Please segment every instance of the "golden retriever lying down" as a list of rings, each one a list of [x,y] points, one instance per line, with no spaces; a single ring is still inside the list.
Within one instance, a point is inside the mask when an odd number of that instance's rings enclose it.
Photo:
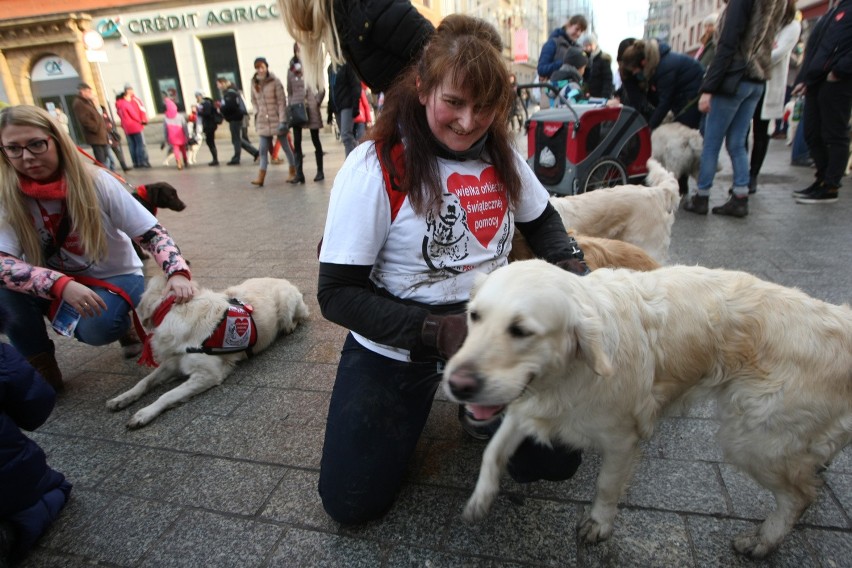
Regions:
[[[624,268],[643,271],[653,270],[661,266],[643,250],[636,246],[622,241],[577,235],[572,231],[567,232],[574,237],[583,252],[586,263],[590,270],[595,270],[599,268]],[[509,259],[510,262],[533,259],[535,255],[522,235],[516,231],[513,238]]]
[[[620,240],[640,247],[658,262],[665,263],[668,259],[671,231],[680,197],[677,179],[655,160],[648,160],[649,171],[645,185],[629,185],[604,188],[573,196],[551,197],[550,201],[562,218],[566,230],[571,229],[582,235]]]
[[[469,521],[483,518],[499,491],[499,478],[510,456],[526,436],[599,450],[603,458],[594,502],[579,524],[580,538],[593,543],[610,538],[618,501],[628,483],[641,440],[649,438],[660,415],[674,402],[709,396],[716,398],[721,426],[718,436],[727,459],[775,494],[776,508],[755,531],[737,537],[732,544],[739,552],[758,559],[776,548],[817,494],[821,481],[816,472],[852,440],[852,309],[812,299],[800,291],[767,282],[745,273],[684,266],[664,267],[651,272],[600,269],[582,278],[539,260],[511,263],[478,282],[468,305],[468,336],[459,351],[447,362],[443,386],[450,399],[483,411],[493,405],[508,405],[504,421],[486,448],[476,488],[463,513]]]
[[[154,327],[160,315],[155,313],[162,303],[165,276],[159,275],[150,279],[137,309],[143,325],[150,331],[150,347],[159,367],[126,392],[108,401],[107,408],[117,410],[125,408],[156,386],[186,376],[188,380],[161,396],[152,404],[138,411],[127,423],[127,428],[138,428],[146,425],[164,411],[188,400],[197,394],[221,384],[238,362],[248,357],[245,350],[221,354],[187,351],[200,348],[216,329],[231,305],[228,299],[235,299],[251,307],[251,315],[256,325],[256,342],[251,349],[254,354],[264,351],[281,333],[290,333],[310,314],[300,291],[285,279],[265,278],[254,278],[220,292],[198,287],[192,300],[183,304],[174,304],[162,320]],[[233,317],[227,319],[228,335],[235,338],[231,343],[238,345],[250,330],[246,325],[247,317]]]

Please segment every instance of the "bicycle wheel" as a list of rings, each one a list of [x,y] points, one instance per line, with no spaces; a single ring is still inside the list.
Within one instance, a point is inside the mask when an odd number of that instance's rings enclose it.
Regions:
[[[600,158],[590,169],[584,184],[584,192],[587,192],[602,188],[627,184],[627,174],[623,165],[617,160],[610,158]]]

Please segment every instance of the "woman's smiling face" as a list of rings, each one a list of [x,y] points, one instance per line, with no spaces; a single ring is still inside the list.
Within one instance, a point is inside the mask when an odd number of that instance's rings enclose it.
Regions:
[[[442,84],[429,93],[420,95],[420,102],[425,108],[428,125],[436,139],[450,149],[459,152],[467,150],[487,132],[495,118],[495,111],[491,109],[484,109],[474,104],[472,98],[469,93],[453,85],[450,78],[445,78]]]

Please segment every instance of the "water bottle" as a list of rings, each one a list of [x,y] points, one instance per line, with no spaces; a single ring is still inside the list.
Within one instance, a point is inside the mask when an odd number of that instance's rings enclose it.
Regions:
[[[794,104],[792,116],[792,121],[800,121],[801,119],[804,103],[804,97],[799,96],[796,100]]]

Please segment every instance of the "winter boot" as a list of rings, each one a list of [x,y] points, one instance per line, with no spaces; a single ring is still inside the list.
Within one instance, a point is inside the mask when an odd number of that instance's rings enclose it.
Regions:
[[[54,353],[47,352],[43,352],[29,358],[28,359],[29,362],[53,388],[57,393],[64,390],[64,384],[62,378],[61,372],[56,361]]]
[[[266,174],[266,170],[261,169],[258,171],[258,175],[256,179],[251,181],[251,184],[256,185],[254,186],[262,187],[264,184]]]
[[[303,172],[303,154],[299,153],[295,153],[295,157],[296,163],[295,167],[296,171],[295,174],[295,178],[289,183],[296,184],[305,184],[305,178]]]
[[[323,163],[323,152],[319,151],[315,152],[317,167],[317,173],[313,181],[320,181],[324,180]]]
[[[118,339],[122,349],[123,358],[130,359],[139,356],[142,352],[143,348],[143,344],[136,331],[136,330],[132,323],[127,333]]]
[[[725,204],[713,208],[711,213],[718,215],[730,216],[740,218],[746,217],[748,214],[748,196],[740,197],[733,194]]]
[[[286,181],[288,183],[293,183],[296,177],[296,170],[295,166],[289,166],[289,176]]]
[[[692,213],[704,215],[708,213],[709,196],[702,196],[695,194],[684,203],[683,209]]]

